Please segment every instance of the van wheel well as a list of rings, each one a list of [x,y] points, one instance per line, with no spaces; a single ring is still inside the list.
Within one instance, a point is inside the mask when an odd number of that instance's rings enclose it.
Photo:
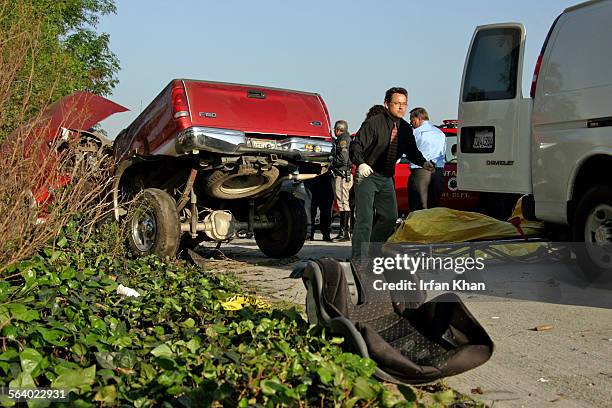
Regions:
[[[595,185],[606,184],[612,184],[612,177],[609,170],[612,166],[612,156],[606,155],[597,155],[588,159],[580,168],[576,176],[572,193],[572,198],[568,204],[567,211],[567,220],[572,225],[575,215],[577,204],[588,190]]]

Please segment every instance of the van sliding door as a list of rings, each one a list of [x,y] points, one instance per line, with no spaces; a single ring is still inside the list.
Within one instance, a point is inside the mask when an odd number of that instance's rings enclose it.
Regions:
[[[481,26],[476,28],[466,60],[462,82],[458,113],[459,125],[458,174],[458,185],[461,190],[518,193],[531,193],[529,118],[531,107],[531,100],[522,98],[521,88],[525,31],[523,25],[516,23]]]

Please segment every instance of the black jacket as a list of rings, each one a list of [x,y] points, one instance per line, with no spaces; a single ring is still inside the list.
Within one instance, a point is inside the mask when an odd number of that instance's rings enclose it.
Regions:
[[[385,166],[386,162],[391,132],[394,120],[387,114],[383,113],[372,117],[364,121],[350,146],[350,158],[353,164],[357,166],[365,162],[372,167],[374,171],[386,176],[393,177],[395,169],[393,167],[390,174],[385,171]],[[398,147],[396,160],[405,154],[409,161],[420,166],[423,166],[425,159],[417,147],[411,126],[404,119],[400,119],[395,122],[398,123]]]
[[[346,177],[351,174],[352,166],[349,155],[349,148],[351,141],[351,135],[346,131],[335,140],[331,161],[332,169],[335,176]]]

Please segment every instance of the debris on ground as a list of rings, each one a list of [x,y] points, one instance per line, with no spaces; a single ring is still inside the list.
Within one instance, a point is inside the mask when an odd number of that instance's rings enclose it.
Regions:
[[[140,297],[140,295],[137,291],[121,284],[117,286],[116,291],[117,294],[129,297]]]
[[[552,325],[540,325],[530,329],[533,331],[546,331],[554,329]]]
[[[227,300],[221,303],[222,308],[227,311],[236,311],[241,309],[246,306],[251,306],[257,309],[270,309],[270,304],[263,300],[259,298],[253,296],[245,295],[234,295]]]

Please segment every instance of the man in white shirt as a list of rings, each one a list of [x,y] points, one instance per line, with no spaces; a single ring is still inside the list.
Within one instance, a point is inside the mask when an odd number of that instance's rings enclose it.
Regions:
[[[430,123],[427,111],[423,108],[418,107],[410,111],[410,121],[418,148],[422,153],[425,159],[435,165],[435,172],[430,172],[415,164],[411,163],[411,174],[409,178],[408,185],[409,201],[410,211],[437,207],[442,193],[444,180],[444,170],[446,146],[446,136],[442,131]]]

